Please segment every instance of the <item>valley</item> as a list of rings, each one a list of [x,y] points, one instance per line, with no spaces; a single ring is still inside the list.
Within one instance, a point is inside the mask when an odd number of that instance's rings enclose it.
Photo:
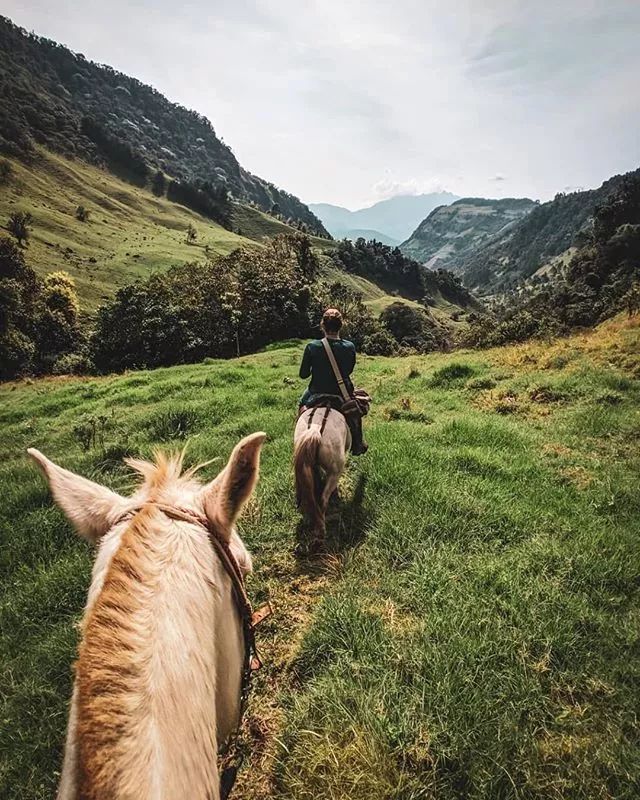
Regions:
[[[93,552],[74,532],[25,452],[34,446],[62,466],[128,496],[135,480],[123,460],[179,451],[211,481],[241,437],[266,431],[259,482],[237,525],[255,563],[246,588],[256,608],[270,600],[275,611],[256,632],[263,667],[255,676],[239,743],[245,759],[232,798],[261,800],[635,800],[640,779],[636,710],[639,706],[640,532],[640,169],[608,178],[599,188],[561,191],[552,199],[461,197],[447,190],[403,195],[410,187],[441,186],[440,174],[461,187],[465,146],[458,145],[448,168],[433,144],[442,133],[473,125],[437,111],[412,144],[432,173],[396,182],[382,158],[384,135],[404,154],[417,108],[387,118],[391,97],[351,89],[364,81],[332,61],[340,46],[360,63],[400,41],[386,26],[369,46],[373,6],[353,30],[342,7],[339,31],[312,27],[315,51],[264,8],[234,29],[246,9],[200,8],[195,23],[213,42],[219,26],[234,43],[246,25],[251,44],[225,60],[223,73],[188,76],[224,122],[240,121],[257,141],[247,163],[271,166],[311,195],[311,175],[328,197],[385,197],[357,211],[329,203],[312,203],[247,170],[207,117],[167,98],[151,85],[0,18],[0,484],[0,797],[4,800],[50,800],[58,786],[81,617],[91,579]],[[339,335],[356,347],[355,385],[372,394],[371,412],[363,420],[369,452],[351,458],[330,506],[325,546],[315,550],[297,504],[292,463],[292,434],[305,382],[298,377],[305,342],[321,335],[323,310],[336,307],[345,319]],[[322,122],[322,148],[293,132],[305,117]],[[325,146],[339,131],[357,156],[331,172],[344,156]],[[482,164],[480,189],[517,186]],[[346,177],[362,158],[370,186],[350,190]],[[281,84],[291,92],[292,118],[275,101]],[[179,74],[175,53],[162,52],[162,66]],[[148,597],[158,587],[131,573]],[[232,111],[220,88],[232,79]],[[256,112],[243,100],[260,87]],[[403,63],[422,43],[384,64]],[[166,8],[153,24],[168,25],[172,13]],[[326,90],[331,106],[315,117]],[[306,9],[286,10],[287,25]],[[155,695],[146,685],[140,709]],[[287,45],[275,52],[280,27]],[[303,60],[294,71],[284,56]]]

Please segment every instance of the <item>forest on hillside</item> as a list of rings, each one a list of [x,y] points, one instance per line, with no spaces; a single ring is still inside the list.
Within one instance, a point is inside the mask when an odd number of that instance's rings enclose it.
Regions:
[[[588,242],[593,232],[593,221],[595,210],[617,192],[626,176],[619,175],[611,178],[596,189],[557,194],[553,200],[536,205],[503,236],[461,256],[455,263],[455,273],[462,275],[465,285],[479,288],[485,293],[508,290],[517,286],[554,258],[568,250],[572,246],[581,246]],[[638,175],[638,170],[628,176]]]
[[[171,102],[155,89],[106,65],[99,65],[59,44],[20,29],[4,17],[0,17],[0,151],[26,159],[37,143],[61,153],[105,165],[133,180],[144,180],[156,173],[166,174],[178,184],[194,184],[196,189],[212,196],[225,191],[238,200],[254,204],[263,210],[300,225],[315,235],[328,236],[321,222],[298,198],[243,169],[230,148],[216,133],[209,120],[196,112]]]
[[[491,314],[469,315],[469,327],[463,337],[463,343],[472,346],[492,346],[537,337],[564,334],[575,328],[592,326],[623,310],[632,315],[640,311],[640,169],[607,183],[615,188],[594,210],[587,227],[582,229],[579,241],[581,245],[564,272],[496,296],[493,301]],[[567,227],[558,229],[558,236],[568,235],[570,216],[567,212]],[[564,199],[554,201],[564,207]],[[529,222],[540,206],[524,223]]]

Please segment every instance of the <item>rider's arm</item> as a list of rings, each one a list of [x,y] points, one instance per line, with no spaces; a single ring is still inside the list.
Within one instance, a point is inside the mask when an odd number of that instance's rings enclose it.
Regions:
[[[307,379],[311,374],[311,349],[309,343],[305,349],[300,367],[299,374],[300,378]]]
[[[349,352],[349,363],[347,375],[351,375],[354,369],[356,361],[356,349],[353,345]]]

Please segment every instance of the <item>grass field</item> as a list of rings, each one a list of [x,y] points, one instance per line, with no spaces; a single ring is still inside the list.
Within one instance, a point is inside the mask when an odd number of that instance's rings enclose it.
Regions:
[[[63,268],[75,279],[84,310],[92,311],[119,287],[136,279],[177,264],[206,260],[206,246],[212,254],[227,254],[239,246],[293,230],[288,226],[255,209],[243,206],[236,207],[234,226],[243,232],[240,237],[185,207],[155,196],[147,189],[141,189],[105,171],[80,161],[73,161],[40,149],[33,163],[27,165],[10,158],[13,174],[9,184],[0,188],[0,225],[4,227],[11,212],[26,211],[33,215],[32,235],[25,252],[28,264],[41,274]],[[76,220],[75,211],[80,204],[91,212],[87,223]],[[196,228],[198,238],[194,244],[186,244],[186,230],[190,223]],[[327,241],[313,238],[314,245],[326,248]]]
[[[640,326],[619,319],[590,334],[552,343],[401,359],[361,358],[357,378],[376,398],[367,425],[371,453],[351,462],[330,522],[327,556],[307,559],[293,555],[300,533],[292,490],[291,437],[296,399],[302,387],[295,379],[300,348],[291,344],[243,359],[101,378],[48,379],[0,387],[1,576],[0,797],[15,800],[51,798],[59,769],[79,617],[89,582],[91,551],[73,535],[24,452],[33,445],[63,465],[126,492],[132,481],[120,460],[126,453],[149,455],[153,445],[180,447],[188,440],[188,462],[218,458],[207,474],[214,474],[240,436],[260,429],[268,432],[259,487],[240,528],[256,562],[249,590],[257,603],[270,596],[277,612],[259,631],[259,645],[267,666],[259,673],[246,724],[249,755],[235,797],[366,800],[566,798],[631,800],[639,796],[640,758],[637,711],[640,706],[640,502],[638,492],[640,457]]]

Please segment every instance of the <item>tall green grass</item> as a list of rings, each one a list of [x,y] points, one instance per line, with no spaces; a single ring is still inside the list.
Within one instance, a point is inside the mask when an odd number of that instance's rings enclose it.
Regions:
[[[96,379],[54,379],[0,388],[1,579],[0,797],[51,798],[59,769],[79,617],[89,582],[91,553],[73,534],[23,453],[33,444],[64,465],[124,492],[132,482],[120,459],[126,453],[149,455],[154,446],[188,446],[188,462],[218,459],[206,473],[214,476],[241,435],[260,429],[269,433],[256,500],[249,506],[241,530],[257,565],[250,591],[258,602],[271,595],[278,611],[258,636],[267,665],[258,678],[249,718],[250,757],[237,796],[297,798],[438,798],[636,798],[640,774],[637,716],[640,681],[639,627],[640,517],[637,477],[640,464],[640,389],[631,372],[579,349],[556,368],[527,361],[527,368],[512,365],[520,350],[401,359],[361,358],[357,381],[371,390],[376,400],[366,424],[371,453],[351,462],[329,524],[327,558],[310,562],[293,555],[300,533],[292,490],[291,436],[299,387],[294,381],[300,348],[291,346],[242,359]],[[88,446],[81,427],[99,418],[102,434]],[[638,330],[617,342],[627,358],[638,348]]]

